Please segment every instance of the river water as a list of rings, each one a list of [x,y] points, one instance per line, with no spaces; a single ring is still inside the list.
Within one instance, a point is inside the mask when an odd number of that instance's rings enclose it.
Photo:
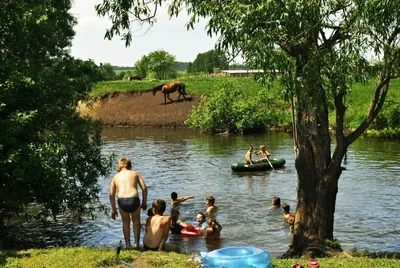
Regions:
[[[106,128],[103,133],[105,143],[104,154],[114,153],[116,158],[127,157],[132,160],[134,168],[141,173],[148,187],[148,207],[157,198],[169,201],[171,192],[176,191],[179,196],[190,195],[195,197],[180,205],[181,218],[188,221],[194,220],[197,212],[206,210],[205,196],[213,195],[219,208],[217,218],[223,226],[221,243],[217,244],[206,244],[202,238],[185,238],[170,236],[170,242],[178,244],[183,252],[201,251],[209,251],[219,247],[234,246],[251,246],[260,248],[266,251],[274,258],[287,251],[291,236],[288,227],[284,223],[280,209],[267,209],[274,196],[279,196],[282,201],[289,204],[294,213],[296,202],[296,171],[294,165],[293,139],[286,133],[272,133],[242,136],[228,135],[205,135],[193,130],[181,129],[137,128]],[[396,141],[377,140],[368,138],[360,138],[349,148],[346,160],[343,164],[346,168],[340,179],[336,207],[334,236],[341,244],[344,250],[353,249],[375,251],[400,251],[400,226],[397,221],[400,216],[400,144]],[[44,226],[30,223],[25,225],[24,238],[32,241],[39,241],[47,247],[73,245],[116,247],[119,240],[123,240],[120,217],[115,222],[107,215],[99,213],[95,219],[87,219],[79,224],[65,217],[60,217],[58,223]],[[233,173],[230,168],[231,162],[242,162],[249,144],[253,144],[256,150],[260,144],[265,144],[272,156],[286,159],[285,167],[279,170],[253,173]],[[113,173],[99,179],[102,189],[100,200],[109,207],[108,192]],[[146,213],[142,211],[141,220],[145,223]],[[167,207],[166,215],[171,207]]]

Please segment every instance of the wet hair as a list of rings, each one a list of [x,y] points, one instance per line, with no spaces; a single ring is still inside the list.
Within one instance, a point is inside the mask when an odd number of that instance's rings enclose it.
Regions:
[[[283,204],[282,209],[287,212],[289,213],[290,209],[290,205],[287,204]]]
[[[263,151],[265,150],[265,145],[260,145],[260,150]]]
[[[209,217],[208,220],[208,224],[212,226],[213,232],[214,233],[216,228],[218,228],[222,229],[222,225],[216,220],[217,219],[213,217]]]
[[[206,220],[206,217],[204,213],[203,212],[199,212],[198,214],[197,212],[197,215],[201,215],[204,221]]]
[[[249,145],[248,150],[253,149],[251,148],[255,148],[251,145]]]
[[[118,169],[126,168],[127,169],[131,169],[132,165],[130,160],[127,158],[121,158],[118,162]]]
[[[166,202],[164,200],[160,199],[155,199],[157,200],[154,200],[152,204],[152,208],[154,209],[157,214],[162,215],[164,212],[166,208]]]
[[[274,196],[272,200],[272,205],[276,207],[280,207],[281,203],[281,201],[279,197],[275,196]]]
[[[172,192],[171,194],[171,198],[172,200],[176,200],[178,196],[176,192]]]
[[[207,196],[206,199],[206,201],[209,201],[213,206],[215,202],[215,198],[212,196]]]
[[[151,208],[150,207],[147,211],[148,218],[149,217],[154,216],[153,209]]]

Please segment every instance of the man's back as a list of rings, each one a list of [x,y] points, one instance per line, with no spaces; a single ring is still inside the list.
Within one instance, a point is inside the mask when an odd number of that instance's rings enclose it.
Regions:
[[[113,179],[117,190],[118,192],[118,198],[134,197],[138,196],[138,192],[137,187],[139,175],[137,171],[127,170],[125,169],[116,174]]]
[[[158,248],[163,237],[164,236],[166,235],[165,232],[169,232],[170,218],[170,216],[167,216],[155,215],[153,216],[148,218],[146,224],[146,233],[143,240],[144,245],[149,248],[153,249],[157,249]]]

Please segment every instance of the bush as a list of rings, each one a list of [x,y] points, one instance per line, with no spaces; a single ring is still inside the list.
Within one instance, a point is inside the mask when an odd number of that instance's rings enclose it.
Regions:
[[[222,82],[216,89],[212,95],[204,95],[201,100],[199,105],[193,109],[188,120],[184,123],[192,128],[200,128],[202,132],[213,133],[219,133],[226,132],[242,134],[251,131],[265,131],[267,126],[277,125],[282,117],[277,109],[271,109],[272,98],[266,89],[261,90],[256,97],[246,98],[238,84],[230,82]]]
[[[396,102],[389,100],[384,104],[388,107],[386,107],[380,112],[371,125],[371,129],[376,130],[392,129],[396,129],[400,128],[400,104]]]

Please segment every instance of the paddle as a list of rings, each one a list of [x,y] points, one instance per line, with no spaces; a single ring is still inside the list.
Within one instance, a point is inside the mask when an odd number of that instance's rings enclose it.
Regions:
[[[274,168],[269,159],[268,160],[268,156],[267,159],[266,157],[267,161],[271,167],[272,169],[273,171],[274,169]]]

